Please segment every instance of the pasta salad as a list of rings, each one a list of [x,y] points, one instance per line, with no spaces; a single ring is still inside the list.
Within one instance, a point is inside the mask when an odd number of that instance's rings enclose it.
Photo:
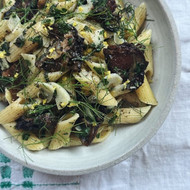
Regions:
[[[27,149],[34,151],[45,149],[56,150],[60,148],[81,145],[89,146],[90,144],[104,141],[118,124],[133,124],[139,122],[150,111],[151,107],[158,104],[149,84],[153,76],[153,64],[151,38],[152,30],[143,28],[147,12],[145,2],[136,7],[129,3],[124,3],[118,0],[4,0],[0,13],[0,100],[6,103],[6,107],[0,112],[0,124]]]

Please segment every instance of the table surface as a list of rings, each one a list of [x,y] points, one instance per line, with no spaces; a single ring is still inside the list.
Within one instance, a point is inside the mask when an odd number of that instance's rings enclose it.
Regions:
[[[0,155],[0,188],[5,189],[14,189],[23,190],[21,189],[50,190],[55,187],[57,190],[76,190],[80,189],[91,190],[89,189],[98,190],[158,190],[186,190],[190,189],[190,164],[189,160],[190,156],[190,139],[188,136],[190,133],[190,81],[190,56],[188,56],[190,53],[190,0],[184,0],[179,2],[179,0],[165,0],[172,13],[176,22],[180,37],[182,52],[182,75],[175,102],[168,117],[163,125],[156,135],[152,138],[150,142],[128,159],[113,167],[102,171],[87,175],[70,177],[66,177],[49,175],[34,171],[18,164],[1,154]]]

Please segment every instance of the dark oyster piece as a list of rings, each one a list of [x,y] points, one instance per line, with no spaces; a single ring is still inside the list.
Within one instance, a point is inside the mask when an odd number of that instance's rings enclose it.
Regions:
[[[83,118],[79,119],[78,119],[76,123],[76,124],[78,123],[84,123],[86,124],[81,124],[80,127],[79,135],[78,133],[77,133],[80,140],[83,145],[88,146],[90,145],[96,136],[99,128],[100,126],[100,124],[99,124],[95,126],[94,127],[91,123],[93,122],[90,122]],[[74,127],[73,131],[77,131]]]
[[[2,72],[2,76],[5,77],[14,77],[15,73],[20,71],[18,69],[16,64],[17,63],[13,64],[7,69]]]
[[[80,139],[83,145],[88,146],[90,145],[96,136],[99,128],[99,124],[98,126],[91,126],[90,128],[89,135],[84,138],[82,138]]]
[[[84,38],[82,38],[78,35],[78,31],[75,29],[74,28],[72,32],[73,34],[74,40],[70,43],[72,43],[70,50],[69,49],[68,53],[70,56],[69,66],[71,67],[71,70],[76,71],[80,71],[80,70],[82,66],[83,62],[79,60],[82,57],[83,53],[86,49],[87,47],[85,43],[84,42]],[[77,59],[78,57],[79,59]]]
[[[35,134],[40,137],[41,136],[42,136],[46,133],[51,133],[53,132],[55,128],[57,123],[57,119],[49,113],[45,113],[35,117],[31,117],[23,116],[17,120],[17,123],[15,127],[18,130],[23,130],[27,132],[31,132]]]
[[[115,8],[116,10],[117,5],[115,0],[104,0],[100,1],[94,1],[93,6],[93,8],[90,13],[87,19],[94,20],[99,23],[100,23],[102,27],[106,30],[111,32],[115,32],[118,31],[119,27],[119,22],[121,18],[120,18],[119,14],[114,14]]]
[[[72,70],[75,71],[80,71],[83,62],[79,60],[82,57],[83,53],[86,48],[86,46],[84,43],[84,39],[79,36],[77,31],[75,30],[77,29],[71,29],[73,30],[63,36],[63,40],[59,38],[60,33],[57,33],[56,39],[52,40],[54,41],[52,46],[55,47],[55,51],[57,55],[57,59],[50,58],[46,55],[41,56],[36,63],[36,66],[40,69],[42,69],[46,71],[51,72],[59,71],[68,67]],[[53,31],[56,32],[56,30]]]
[[[143,51],[133,44],[128,43],[124,43],[120,45],[112,45],[105,49],[104,50],[105,59],[109,70],[114,73],[118,73],[125,81],[129,80],[129,82],[127,85],[127,89],[130,90],[134,90],[138,88],[143,84],[144,80],[144,72],[148,64],[148,63],[145,59]]]
[[[107,3],[108,8],[112,11],[110,12],[114,12],[117,7],[117,5],[115,1],[116,0],[108,0]]]
[[[59,58],[55,60],[47,57],[46,55],[42,55],[39,59],[35,64],[36,64],[36,68],[37,67],[40,69],[42,69],[48,72],[52,72],[61,71],[65,68],[63,67],[66,66],[69,60],[68,58],[64,59],[62,56]]]

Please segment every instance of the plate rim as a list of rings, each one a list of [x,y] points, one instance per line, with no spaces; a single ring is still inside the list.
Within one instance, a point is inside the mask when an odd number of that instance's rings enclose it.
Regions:
[[[58,175],[63,176],[69,176],[82,175],[91,173],[106,169],[110,167],[114,166],[127,159],[130,157],[147,143],[151,140],[151,139],[158,131],[161,128],[171,109],[174,101],[180,81],[181,71],[181,48],[178,30],[175,21],[171,12],[165,1],[166,0],[157,0],[160,6],[166,15],[167,19],[169,22],[169,27],[171,27],[172,34],[174,38],[174,42],[175,46],[174,46],[176,53],[175,55],[176,59],[176,67],[174,81],[174,85],[171,91],[170,96],[169,102],[163,111],[160,117],[161,119],[156,123],[154,128],[150,131],[148,136],[141,141],[136,144],[133,148],[133,149],[116,159],[102,165],[99,165],[88,169],[74,170],[67,171],[61,170],[63,171],[57,170],[51,170],[36,166],[32,164],[28,164],[24,161],[19,159],[14,155],[11,154],[5,150],[0,146],[0,149],[1,153],[20,164],[23,166],[28,167],[34,170],[48,174]]]

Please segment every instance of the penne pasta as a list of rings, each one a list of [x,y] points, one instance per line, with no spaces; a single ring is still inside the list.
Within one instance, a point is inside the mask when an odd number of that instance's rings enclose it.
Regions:
[[[31,81],[38,75],[40,71],[39,70],[36,66],[35,64],[36,60],[36,56],[32,54],[21,54],[21,56],[22,56],[24,60],[28,62],[29,66],[30,73],[27,80],[30,82]]]
[[[121,98],[121,100],[124,100],[127,107],[132,107],[130,106],[135,107],[142,107],[146,106],[145,104],[141,102],[135,92],[131,92],[120,96],[118,97]]]
[[[136,38],[138,39],[130,39],[130,42],[136,44],[140,43],[141,44],[145,45],[143,46],[148,46],[150,43],[152,34],[152,30],[150,29],[148,30],[143,30],[141,34]]]
[[[147,107],[127,108],[123,108],[119,109],[117,115],[118,113],[119,117],[115,122],[115,124],[132,124],[140,122],[144,116],[148,113],[151,108],[151,106],[145,106]]]
[[[28,108],[26,105],[22,104],[24,100],[21,98],[19,98],[4,109],[1,111],[0,112],[0,124],[4,124],[12,122],[16,120],[23,115]]]
[[[106,140],[113,130],[113,127],[111,126],[108,126],[104,127],[102,131],[97,133],[97,135],[93,141],[92,140],[93,145],[95,143],[100,143]]]
[[[11,45],[10,50],[10,56],[7,57],[7,60],[12,63],[13,62],[17,61],[21,56],[21,54],[28,53],[36,48],[39,44],[32,41],[35,37],[42,36],[48,36],[48,32],[46,27],[40,22],[36,23],[36,24],[26,31],[26,34],[22,37],[25,39],[26,39],[24,43],[23,47],[18,47],[17,45],[13,44]]]
[[[105,72],[107,69],[106,63],[105,62],[99,63],[98,63],[91,61],[86,61],[86,63],[92,71],[98,75],[98,76],[104,73],[105,73]]]
[[[152,50],[152,46],[150,43],[150,45],[146,47],[144,55],[145,55],[146,61],[148,61],[148,65],[145,71],[146,75],[148,81],[150,82],[152,81],[153,73],[154,75],[153,61]]]
[[[117,101],[111,94],[108,90],[98,89],[97,89],[93,91],[97,98],[100,105],[107,106],[117,106],[118,102]]]
[[[3,0],[3,7],[7,7],[12,6],[15,4],[15,0]]]
[[[127,26],[126,28],[125,35],[125,39],[130,42],[134,40],[142,27],[145,21],[146,17],[147,10],[146,5],[145,3],[141,3],[140,6],[137,7],[132,14],[131,18],[129,18],[125,15],[124,14],[123,21],[126,26]],[[130,23],[129,21],[130,19]],[[123,43],[122,41],[121,43]]]
[[[39,138],[34,135],[34,134],[15,129],[16,123],[17,122],[11,122],[13,123],[9,123],[3,124],[3,126],[12,136],[13,137],[18,141],[20,142],[22,146],[32,151],[38,151],[44,149],[45,147]]]
[[[18,97],[22,98],[29,97],[27,98],[32,98],[36,97],[39,91],[39,89],[36,84],[38,82],[46,82],[46,80],[53,82],[57,81],[63,74],[62,72],[56,72],[48,73],[40,72],[38,76],[35,79],[33,83],[29,85],[25,88],[19,92],[17,94]]]
[[[79,114],[76,113],[76,114],[65,120],[59,121],[57,125],[52,139],[50,144],[48,148],[51,150],[55,150],[67,145],[70,141],[70,136],[71,130],[75,122],[79,117]],[[66,117],[68,117],[67,115]]]
[[[11,95],[10,89],[9,91],[6,87],[5,92],[5,96],[6,100],[10,105],[13,101],[12,94]]]
[[[113,130],[113,127],[109,126],[105,127],[104,128],[101,132],[98,132],[98,134],[94,139],[92,142],[92,144],[95,144],[100,143],[106,140],[109,136]],[[71,135],[70,140],[71,141],[67,143],[69,144],[67,144],[62,147],[69,147],[78,146],[82,145],[82,143],[78,137],[73,135]]]
[[[11,33],[11,30],[8,24],[8,20],[2,20],[0,23],[0,29],[1,27],[0,34],[0,40],[2,40],[10,31]]]
[[[111,95],[109,91],[98,87],[98,85],[100,81],[99,77],[90,71],[89,72],[84,69],[79,73],[79,75],[74,74],[75,79],[79,81],[85,87],[86,87],[91,90],[96,97],[100,105],[107,106],[117,106],[117,100]]]
[[[79,33],[79,35],[85,39],[86,44],[90,44],[95,43],[93,44],[97,45],[102,41],[103,41],[105,37],[108,38],[109,38],[107,31],[104,35],[104,30],[98,25],[94,26],[94,24],[88,21],[81,21],[76,18],[71,18],[73,19],[69,19],[67,22],[72,25],[75,26]],[[88,29],[88,30],[86,29],[87,27]]]
[[[8,42],[10,42],[14,41],[20,36],[21,36],[24,30],[24,28],[20,25],[18,23],[18,25],[12,32],[5,36],[5,40]]]
[[[144,82],[141,87],[139,87],[136,91],[136,93],[141,102],[145,103],[146,104],[153,105],[157,105],[158,103],[152,91],[148,81],[145,75],[144,80]]]
[[[146,5],[145,3],[141,3],[140,6],[138,6],[135,10],[135,16],[136,25],[135,27],[137,33],[141,27],[142,27],[144,22],[145,22],[147,11]]]
[[[0,5],[0,22],[2,20],[5,13],[10,10],[11,7],[15,4],[15,0],[5,0],[2,2],[1,0]],[[3,9],[2,7],[3,5]]]
[[[59,2],[53,1],[54,4],[56,4],[56,8],[60,10],[65,9],[69,11],[74,11],[77,5],[77,1],[75,0],[66,1],[68,0],[64,0],[60,1],[57,1]]]
[[[4,20],[0,21],[0,29],[1,27],[0,34],[0,41],[8,34],[13,31],[16,26],[20,23],[20,20],[18,16],[12,16],[8,19],[10,20]]]
[[[130,92],[131,91],[126,89],[126,85],[125,84],[121,84],[116,86],[112,89],[111,93],[113,97],[118,97],[118,96],[126,94]]]

